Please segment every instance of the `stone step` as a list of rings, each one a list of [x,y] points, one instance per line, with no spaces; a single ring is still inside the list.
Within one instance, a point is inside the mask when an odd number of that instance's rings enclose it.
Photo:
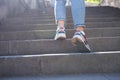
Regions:
[[[40,18],[42,17],[35,17],[21,18],[22,17],[9,18],[4,21],[9,22],[16,22],[14,21],[18,22],[16,21],[21,22],[24,21],[22,22],[29,21],[40,21],[44,22],[53,21],[51,22],[55,21],[54,16],[53,18],[49,16],[48,18],[46,17]],[[120,20],[118,16],[116,17],[114,17],[110,16],[112,17],[105,16],[107,17],[104,16],[102,17],[88,17],[84,18],[87,20],[85,21],[92,21],[90,20],[97,21],[95,20],[102,21],[102,20],[106,21],[110,20],[111,22],[111,20],[115,21],[119,21]],[[68,17],[67,20],[67,21],[71,21],[72,19],[72,17]]]
[[[52,30],[50,29],[54,30],[52,29],[56,30],[57,25],[52,23],[48,24],[49,23],[45,24],[26,24],[16,25],[18,24],[14,25],[9,25],[5,24],[7,25],[3,25],[0,27],[0,31],[19,31],[34,30]],[[103,28],[106,27],[104,28],[111,27],[119,27],[120,23],[119,21],[113,21],[111,22],[86,22],[87,29],[88,28]],[[67,26],[66,29],[73,29],[73,25],[74,24],[70,23],[65,25]]]
[[[32,18],[21,19],[23,18],[19,19],[16,19],[12,20],[12,19],[4,21],[4,24],[10,24],[8,25],[14,24],[12,25],[16,24],[20,25],[18,24],[29,24],[27,23],[32,24],[34,23],[35,24],[39,24],[39,23],[44,24],[48,23],[47,24],[51,23],[55,23],[55,19],[44,19],[36,18],[38,19]],[[86,18],[86,22],[109,22],[116,21],[120,21],[120,18],[116,17],[117,18],[113,17],[110,17],[106,18]],[[67,19],[66,23],[72,23],[73,22],[72,18],[68,18],[70,19]]]
[[[7,56],[0,56],[0,75],[1,77],[5,77],[9,76],[10,77],[15,76],[13,77],[20,76],[32,76],[49,75],[57,75],[74,74],[91,73],[116,73],[120,72],[120,51],[110,51],[106,52],[98,52],[88,53],[82,54],[84,53],[68,53],[52,54],[48,54],[30,55],[25,55]]]
[[[56,31],[57,30],[33,30],[31,31],[16,31],[10,32],[12,31],[8,32],[9,31],[5,32],[0,32],[0,41],[4,41],[15,40],[27,40],[42,39],[54,39],[54,38]],[[112,28],[86,28],[85,31],[86,35],[88,38],[97,37],[114,37],[112,36],[116,37],[114,36],[120,36],[120,27],[114,27],[116,28],[110,27]],[[74,34],[75,30],[71,29],[66,29],[66,32],[67,38],[72,38]]]
[[[120,73],[119,72],[117,73],[85,73],[81,74],[83,73],[79,74],[71,74],[65,75],[67,74],[61,75],[50,75],[36,76],[16,76],[18,77],[14,76],[10,77],[11,76],[8,77],[4,76],[0,78],[0,80],[120,80]]]
[[[118,9],[111,7],[106,8],[104,7],[86,7],[86,14],[88,15],[92,15],[90,14],[95,15],[101,14],[104,15],[106,14],[111,15],[119,15],[120,12],[119,9]],[[53,17],[54,13],[54,9],[53,8],[49,8],[45,14],[40,14],[39,11],[32,11],[26,12],[20,16],[29,16],[30,18],[31,14],[33,16],[37,16],[35,15],[39,16],[37,15],[41,16],[46,15],[52,15]],[[67,10],[67,15],[71,15],[71,9],[69,7],[65,10]],[[109,9],[108,10],[108,8],[109,8]]]
[[[96,14],[94,15],[101,14],[105,14],[110,13],[107,15],[115,14],[119,14],[120,13],[119,8],[109,7],[109,9],[107,9],[103,6],[99,7],[93,6],[95,7],[86,7],[86,10],[85,11],[87,15]],[[24,13],[17,15],[20,16],[26,16],[37,15],[41,15],[39,16],[44,15],[52,15],[53,17],[54,13],[54,8],[52,8],[45,11],[47,12],[44,13],[40,13],[40,11],[34,11],[30,10],[26,11]],[[71,15],[71,8],[66,8],[66,13],[69,15]]]
[[[99,12],[99,11],[95,13],[91,11],[92,12],[87,12],[85,13],[87,17],[91,17],[94,16],[92,17],[100,15],[100,16],[114,16],[112,17],[116,16],[119,16],[120,17],[119,13],[113,12],[102,12],[104,13]],[[46,16],[47,17],[52,16],[50,17],[54,17],[54,12],[50,13],[52,14],[41,14],[43,15],[39,14],[34,14],[30,13],[32,14],[26,14],[28,13],[25,14],[21,14],[23,15],[17,17],[45,17]],[[67,17],[71,17],[72,14],[70,13],[66,13]],[[94,9],[94,11],[95,11],[95,10]],[[107,15],[107,14],[108,14],[109,15]]]
[[[24,25],[31,25],[29,24],[34,25],[38,25],[36,24],[42,25],[46,25],[44,26],[51,25],[56,25],[54,21],[53,23],[49,22],[48,23],[44,22],[42,23],[33,21],[33,22],[20,23],[7,24],[2,25],[4,26],[8,26],[11,25],[11,26]],[[119,24],[120,23],[120,19],[119,21],[109,21],[105,22],[104,20],[100,22],[96,21],[97,22],[86,22],[86,25],[91,24],[89,23],[94,24],[103,24],[110,23],[115,24],[113,23]],[[68,24],[67,22],[66,25],[70,26],[74,24],[73,23],[71,20]]]
[[[120,10],[115,8],[109,7],[109,9],[104,7],[87,7],[86,10],[86,16],[89,17],[95,17],[93,16],[102,17],[107,16],[111,17],[109,16],[116,17],[114,16],[118,17],[119,16],[120,17],[119,13],[120,15]],[[26,12],[18,16],[20,19],[20,17],[24,18],[35,17],[48,18],[48,17],[52,18],[50,17],[54,18],[54,13],[53,9],[49,9],[47,13],[43,14],[41,14],[37,11],[31,11],[33,10],[29,11],[29,12],[30,13]],[[71,13],[69,8],[68,10],[67,8],[67,17],[71,16],[71,14],[69,13]]]
[[[100,11],[104,12],[103,9],[107,12],[113,10],[115,11],[113,12],[117,11],[115,12],[120,12],[118,10],[120,9],[109,6],[86,6],[86,10],[89,11],[94,11],[95,10]],[[34,9],[30,10],[26,10],[26,13],[35,13],[40,11],[37,9],[36,10]],[[54,10],[54,8],[52,7],[48,7],[46,8],[45,9],[45,10],[50,11]],[[66,10],[69,11],[67,10],[71,10],[71,6],[66,6]],[[44,13],[47,14],[49,13]],[[100,10],[98,10],[98,9],[99,9]]]
[[[85,15],[87,18],[91,18],[94,17],[92,18],[99,17],[104,17],[102,18],[107,17],[120,17],[120,15],[117,13],[112,14],[108,13],[102,13],[104,14],[97,12],[95,15],[93,11],[93,14],[91,11],[91,14],[86,13]],[[17,16],[17,18],[30,18],[34,17],[43,18],[54,18],[54,13],[51,14],[53,15],[48,14],[44,15],[37,15],[33,14],[29,15],[25,15]],[[72,14],[66,14],[67,16],[66,15],[67,18],[72,17]],[[13,18],[15,18],[14,16]]]
[[[70,39],[65,40],[61,41],[60,39],[60,41],[56,41],[52,39],[42,39],[38,40],[25,40],[9,41],[0,41],[0,55],[14,55],[33,54],[33,55],[36,54],[44,54],[59,53],[70,53],[85,52],[83,48],[83,47],[80,46],[76,47],[78,46],[73,46]],[[88,38],[88,40],[89,44],[93,52],[104,51],[113,51],[120,50],[120,45],[118,43],[120,42],[120,38],[119,36],[117,37],[104,37]]]
[[[54,19],[55,18],[53,14],[53,16],[49,15],[42,15],[44,16],[34,15],[36,16],[33,15],[29,16],[21,16],[10,18],[7,19],[13,19],[13,20],[17,18],[18,19],[25,19],[30,18],[33,19],[31,18],[35,19],[39,19],[37,18],[42,19]],[[94,15],[95,14],[87,15],[86,13],[86,18],[103,18],[116,17],[120,17],[120,16],[115,14],[115,15],[102,14],[104,15],[100,14]],[[67,17],[68,19],[72,17],[71,15],[67,15]]]

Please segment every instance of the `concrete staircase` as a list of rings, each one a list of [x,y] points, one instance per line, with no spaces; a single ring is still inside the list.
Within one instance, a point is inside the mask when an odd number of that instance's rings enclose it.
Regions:
[[[71,39],[74,33],[72,17],[71,19],[70,9],[68,7],[67,18],[66,28],[67,36],[67,40],[63,41],[54,41],[53,39],[55,35],[56,27],[55,21],[54,19],[53,10],[52,8],[48,8],[46,9],[47,13],[44,14],[40,13],[36,10],[27,11],[24,13],[15,17],[5,20],[1,26],[0,24],[0,75],[1,77],[6,76],[32,76],[36,75],[57,74],[69,74],[90,73],[109,73],[120,72],[120,43],[119,45],[120,39],[120,10],[116,8],[108,7],[87,7],[86,10],[86,23],[87,27],[85,31],[87,36],[88,41],[92,51],[91,53],[85,52],[80,46],[78,47],[72,46],[71,42],[70,38]]]

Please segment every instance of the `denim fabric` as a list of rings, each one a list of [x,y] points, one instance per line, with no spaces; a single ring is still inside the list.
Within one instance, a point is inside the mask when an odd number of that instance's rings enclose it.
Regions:
[[[84,0],[70,0],[71,2],[71,10],[72,8],[71,12],[72,10],[72,15],[74,24],[74,28],[76,28],[78,26],[83,26],[84,28],[85,24],[85,4]],[[66,8],[65,3],[66,5],[66,0],[56,0],[55,3],[55,10],[54,8],[55,12],[55,17],[56,21],[60,20],[64,20],[65,22],[66,18]]]

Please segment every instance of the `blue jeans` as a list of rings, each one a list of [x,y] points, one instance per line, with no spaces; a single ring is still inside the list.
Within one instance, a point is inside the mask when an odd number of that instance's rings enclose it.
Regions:
[[[71,2],[72,15],[74,24],[74,28],[76,28],[78,26],[83,26],[84,28],[85,24],[85,4],[84,0],[70,0]],[[63,20],[65,21],[66,19],[66,8],[65,3],[66,5],[66,0],[56,0],[55,3],[55,17],[56,21]]]

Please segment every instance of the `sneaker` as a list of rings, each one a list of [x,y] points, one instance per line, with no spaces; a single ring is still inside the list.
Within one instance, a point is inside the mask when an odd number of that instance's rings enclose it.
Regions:
[[[66,38],[65,28],[63,27],[61,27],[56,30],[56,35],[54,39],[57,40],[65,40]]]
[[[82,42],[89,51],[91,51],[91,50],[88,44],[84,31],[76,31],[72,39],[72,44],[75,46],[77,46],[77,42]]]

